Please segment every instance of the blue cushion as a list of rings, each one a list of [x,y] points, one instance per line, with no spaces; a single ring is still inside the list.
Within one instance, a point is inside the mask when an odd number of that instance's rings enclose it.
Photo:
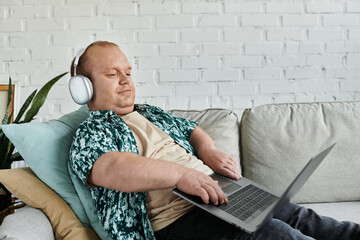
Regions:
[[[85,210],[77,194],[69,174],[67,165],[69,158],[69,152],[72,142],[73,137],[80,123],[88,117],[88,107],[85,105],[78,110],[63,116],[57,120],[51,120],[47,122],[34,122],[22,124],[16,124],[2,125],[2,129],[5,134],[15,146],[26,162],[36,175],[68,203],[81,223],[86,227],[91,225],[101,239],[107,239],[107,234],[101,224],[97,219],[96,209],[92,201],[91,194],[81,193],[82,197],[87,196],[89,203],[83,205],[87,208],[92,208]],[[87,213],[92,213],[88,217]]]

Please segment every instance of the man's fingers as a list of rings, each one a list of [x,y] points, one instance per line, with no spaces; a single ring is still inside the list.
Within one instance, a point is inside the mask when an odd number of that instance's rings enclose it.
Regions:
[[[228,202],[227,196],[226,195],[221,188],[218,183],[218,181],[214,181],[215,185],[215,190],[218,196],[218,203],[223,204]]]
[[[234,172],[238,172],[239,170],[238,171],[238,166],[232,162],[231,162],[226,165],[224,166],[227,168],[228,168]]]
[[[209,194],[207,192],[204,188],[200,188],[198,192],[199,193],[198,195],[202,200],[204,203],[209,204]]]
[[[238,168],[238,165],[235,159],[230,156],[229,156],[228,160],[229,159],[228,163],[236,168]]]
[[[233,157],[229,155],[229,159],[231,164],[239,175],[240,175],[239,167],[237,162]]]
[[[236,161],[232,156],[228,155],[228,158],[235,163],[236,163]]]
[[[215,205],[217,205],[218,199],[216,192],[213,187],[208,184],[205,184],[201,186],[197,192],[198,192],[198,196],[201,198],[204,203],[209,204],[210,202],[214,204]]]
[[[208,184],[203,185],[203,187],[206,191],[208,193],[210,202],[215,205],[218,205],[219,199],[219,197],[214,187],[214,185],[213,187],[210,183]]]
[[[217,182],[212,180],[211,181],[204,184],[200,187],[202,188],[200,197],[201,197],[205,204],[206,203],[207,204],[211,202],[212,204],[217,205],[229,202],[225,194],[219,186]]]
[[[218,172],[222,175],[227,177],[232,178],[236,180],[240,179],[241,177],[242,176],[238,174],[238,173],[231,170],[227,168],[223,168],[221,172]]]
[[[237,180],[241,178],[240,172],[237,165],[235,163],[235,165],[231,163],[226,163],[221,167],[223,168],[219,169],[221,174]]]
[[[203,202],[207,204],[211,202],[211,203],[215,205],[222,204],[228,202],[227,198],[225,194],[220,187],[217,181],[215,181],[209,176],[197,171],[189,169],[179,181],[177,187],[181,190],[187,193],[198,196],[201,198]]]

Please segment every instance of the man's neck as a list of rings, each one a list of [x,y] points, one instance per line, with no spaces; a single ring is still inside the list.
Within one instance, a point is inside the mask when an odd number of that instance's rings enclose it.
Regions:
[[[88,106],[90,111],[96,111],[111,110],[115,112],[118,117],[121,117],[126,115],[134,111],[134,105],[127,107],[108,106],[105,107],[105,106],[102,107],[96,106],[90,102],[89,101]]]

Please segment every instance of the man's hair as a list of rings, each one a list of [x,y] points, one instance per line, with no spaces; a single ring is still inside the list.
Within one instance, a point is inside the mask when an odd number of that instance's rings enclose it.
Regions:
[[[86,64],[86,62],[88,59],[87,53],[89,49],[96,46],[107,47],[114,46],[119,47],[118,45],[112,42],[104,41],[95,41],[88,46],[80,57],[78,63],[78,64],[76,67],[76,73],[79,74],[87,76],[89,73],[87,69],[85,68]],[[71,63],[70,70],[70,75],[73,76],[74,76],[74,62],[76,57],[74,57]]]

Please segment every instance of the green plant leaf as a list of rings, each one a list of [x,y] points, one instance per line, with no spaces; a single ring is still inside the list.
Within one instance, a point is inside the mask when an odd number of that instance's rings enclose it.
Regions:
[[[15,120],[14,119],[14,123],[18,123],[23,115],[24,113],[27,109],[31,103],[33,99],[34,98],[37,91],[38,90],[34,90],[32,93],[26,100],[22,106]]]
[[[13,152],[15,148],[15,147],[9,140],[9,149],[7,155],[7,157],[5,161],[6,166],[4,167],[9,168],[11,167],[12,160],[11,159],[11,157]]]
[[[13,115],[13,111],[12,111],[8,118],[7,123],[7,124],[11,123],[11,120]]]
[[[2,119],[2,124],[7,124],[8,122],[9,111],[11,103],[12,91],[12,83],[11,78],[9,78],[8,93],[7,107],[6,110],[3,120]]]
[[[14,122],[19,124],[27,122],[30,122],[37,113],[44,103],[49,92],[52,87],[58,80],[68,73],[66,72],[52,79],[45,84],[39,91],[35,90],[26,100],[20,110],[18,115],[14,121]],[[15,147],[6,136],[3,132],[0,125],[0,169],[6,169],[10,168],[13,161],[18,161],[23,160],[22,156],[18,153],[12,154],[15,148]],[[11,78],[9,78],[8,102],[7,109],[6,113],[2,122],[3,124],[10,123],[11,118],[14,112],[10,113],[9,112],[12,94],[11,82]],[[23,121],[20,120],[25,113],[25,117]],[[30,109],[27,111],[30,105],[31,105]]]
[[[9,77],[8,92],[8,97],[7,104],[10,104],[11,103],[12,93],[12,81],[10,77]]]
[[[8,168],[7,165],[6,161],[8,156],[9,144],[9,140],[4,134],[0,139],[0,167],[1,169]]]
[[[68,73],[66,72],[64,73],[59,75],[48,82],[42,87],[33,100],[32,104],[30,108],[26,114],[24,120],[24,122],[30,122],[37,113],[44,103],[48,94],[48,93],[54,84],[62,77],[66,74]]]
[[[8,122],[8,118],[10,106],[10,104],[8,104],[6,110],[4,117],[2,121],[2,124],[7,124]]]
[[[13,161],[20,161],[24,160],[22,156],[21,156],[19,152],[15,152],[17,153],[12,154],[10,160]]]

